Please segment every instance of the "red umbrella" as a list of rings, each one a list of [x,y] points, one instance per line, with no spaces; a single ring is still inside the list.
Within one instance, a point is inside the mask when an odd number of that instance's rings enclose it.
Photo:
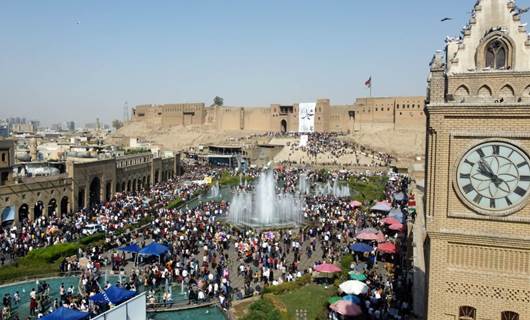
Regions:
[[[391,230],[398,231],[403,231],[404,229],[404,225],[398,222],[398,223],[393,224],[389,226],[390,231]]]
[[[394,254],[397,252],[397,248],[396,248],[395,244],[394,244],[390,242],[379,243],[377,249],[381,252],[383,253]]]
[[[355,236],[357,237],[355,238],[362,240],[369,240],[374,241],[383,242],[386,240],[384,234],[383,234],[380,232],[361,232]]]
[[[398,220],[393,217],[387,217],[383,219],[382,222],[387,225],[393,225],[401,222],[398,221]]]
[[[341,272],[341,268],[333,264],[324,263],[319,265],[318,264],[315,268],[315,271],[325,273],[332,273]]]
[[[336,312],[344,316],[353,317],[354,317],[358,316],[362,314],[362,311],[359,305],[352,303],[354,302],[344,300],[340,300],[330,306],[331,309]]]

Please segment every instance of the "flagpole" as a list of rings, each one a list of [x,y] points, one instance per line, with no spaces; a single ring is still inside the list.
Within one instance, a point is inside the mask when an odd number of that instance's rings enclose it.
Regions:
[[[370,91],[370,97],[372,97],[372,92],[373,80],[371,75],[370,78],[370,89],[369,87]]]

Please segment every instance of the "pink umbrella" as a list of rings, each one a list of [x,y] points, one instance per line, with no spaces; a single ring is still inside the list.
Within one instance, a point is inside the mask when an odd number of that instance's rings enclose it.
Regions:
[[[398,223],[393,224],[389,226],[390,231],[391,230],[398,231],[403,231],[404,229],[404,225],[398,222]]]
[[[383,234],[380,232],[360,232],[360,233],[356,235],[356,238],[360,240],[368,240],[382,242],[386,241],[384,234]]]
[[[324,263],[319,265],[318,264],[315,268],[315,271],[325,273],[332,273],[341,272],[341,268],[333,264]]]
[[[353,208],[361,207],[362,205],[362,203],[358,201],[355,201],[355,200],[351,202],[350,205]]]
[[[398,220],[392,217],[387,217],[383,219],[382,222],[387,225],[393,225],[401,222],[398,221]]]
[[[397,252],[397,248],[396,248],[395,244],[394,244],[390,242],[386,242],[378,244],[377,250],[378,250],[383,253],[394,254]]]
[[[350,301],[342,300],[341,300],[329,306],[331,309],[341,315],[346,316],[353,317],[361,315],[362,313],[361,307],[355,304]]]

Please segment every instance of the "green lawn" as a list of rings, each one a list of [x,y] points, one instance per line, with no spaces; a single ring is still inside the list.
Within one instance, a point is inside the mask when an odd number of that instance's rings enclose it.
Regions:
[[[307,315],[306,319],[326,319],[326,312],[328,305],[327,301],[329,297],[336,295],[337,289],[333,286],[328,286],[326,289],[324,286],[313,284],[308,285],[293,291],[273,297],[274,299],[280,302],[287,308],[288,319],[297,319],[297,310],[304,310]]]
[[[366,181],[355,178],[351,178],[349,182],[350,188],[355,191],[355,195],[353,197],[354,200],[362,201],[374,201],[383,200],[385,197],[384,191],[387,180],[387,177],[370,177]]]

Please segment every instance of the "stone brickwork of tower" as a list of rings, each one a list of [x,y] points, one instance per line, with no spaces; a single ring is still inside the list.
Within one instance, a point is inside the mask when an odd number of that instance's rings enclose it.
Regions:
[[[426,110],[427,117],[426,166],[426,189],[424,203],[427,232],[426,248],[427,264],[427,320],[517,320],[530,319],[530,182],[530,47],[525,25],[521,23],[518,8],[512,0],[481,0],[476,3],[469,22],[461,37],[447,39],[445,54],[437,53],[431,63]]]

